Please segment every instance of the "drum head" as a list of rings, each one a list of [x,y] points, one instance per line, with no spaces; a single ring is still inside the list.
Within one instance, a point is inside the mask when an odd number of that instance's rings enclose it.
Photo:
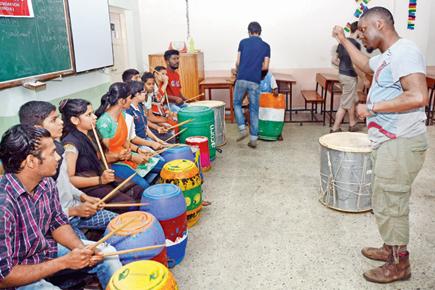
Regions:
[[[372,151],[368,137],[368,135],[364,133],[346,132],[341,132],[337,133],[333,133],[325,135],[319,138],[319,143],[323,146],[332,149],[340,151],[349,152],[355,152],[366,153]]]
[[[225,102],[221,101],[209,100],[205,100],[207,101],[200,101],[189,104],[192,106],[205,106],[211,108],[219,107],[224,106],[225,106]]]

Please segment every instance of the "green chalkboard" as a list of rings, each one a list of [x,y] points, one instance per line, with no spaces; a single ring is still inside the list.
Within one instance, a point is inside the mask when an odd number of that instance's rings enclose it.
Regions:
[[[71,53],[69,31],[69,23],[66,11],[66,3],[62,0],[32,0],[34,12],[34,18],[18,18],[0,17],[0,85],[13,82],[25,78],[32,77],[36,78],[56,74],[61,74],[73,70],[71,58]]]

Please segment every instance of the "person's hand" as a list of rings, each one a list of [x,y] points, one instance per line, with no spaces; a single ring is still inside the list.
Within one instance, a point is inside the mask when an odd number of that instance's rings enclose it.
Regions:
[[[170,144],[160,139],[157,139],[157,142],[165,147],[169,146]]]
[[[356,108],[357,116],[361,119],[363,119],[372,115],[369,111],[366,104],[358,104]]]
[[[101,176],[101,180],[102,184],[107,184],[112,182],[115,181],[115,177],[114,170],[110,169],[106,169],[108,170],[104,170]]]
[[[164,84],[167,85],[169,80],[168,76],[166,75],[161,74],[161,78]]]
[[[168,130],[169,127],[166,128],[162,126],[158,126],[157,128],[157,132],[160,134],[164,134],[168,132],[169,128]]]
[[[183,98],[179,97],[176,97],[175,99],[175,103],[178,105],[180,105],[184,103],[184,102]]]
[[[124,161],[129,159],[131,155],[131,150],[129,149],[125,149],[119,152],[119,160],[120,160]]]
[[[279,95],[278,90],[277,89],[273,89],[272,94],[273,92],[273,96],[278,97]]]
[[[89,267],[93,267],[97,264],[103,261],[104,259],[103,253],[97,248],[96,248],[93,257],[92,255],[90,259],[90,263]]]
[[[140,153],[138,154],[134,154],[132,157],[132,161],[136,163],[137,164],[142,164],[147,163],[149,159],[149,155],[147,154]]]
[[[91,257],[92,257],[94,253],[91,249],[84,247],[86,248],[76,248],[74,249],[66,255],[60,258],[66,266],[68,269],[77,270],[90,266],[91,262]]]
[[[162,144],[161,144],[157,142],[152,142],[151,146],[154,150],[158,150],[163,148]]]
[[[368,89],[369,87],[370,89],[371,84],[370,80],[366,78],[364,80],[364,87]]]
[[[335,25],[333,29],[332,36],[337,39],[337,41],[341,43],[346,37],[344,33],[343,27]]]
[[[82,194],[80,197],[80,200],[83,202],[88,202],[92,204],[96,204],[100,202],[102,200],[99,198],[93,197],[86,194]]]
[[[93,204],[89,202],[86,201],[75,207],[74,206],[75,212],[75,214],[73,215],[80,217],[88,218],[96,214],[98,208],[97,204]]]

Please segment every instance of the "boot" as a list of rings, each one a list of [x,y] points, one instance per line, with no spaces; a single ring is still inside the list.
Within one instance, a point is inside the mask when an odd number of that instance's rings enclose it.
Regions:
[[[390,254],[386,263],[382,266],[368,271],[363,274],[364,278],[368,281],[378,283],[390,283],[395,281],[404,280],[408,280],[411,276],[411,270],[409,260],[409,251],[399,252],[399,246],[392,246],[392,250]],[[391,247],[390,245],[386,247]]]
[[[383,246],[379,248],[367,247],[363,248],[361,251],[362,255],[370,259],[380,261],[387,261],[389,256],[391,252],[391,247],[390,247],[385,244],[383,244]],[[404,245],[399,247],[400,252],[401,251],[406,251],[406,245]]]

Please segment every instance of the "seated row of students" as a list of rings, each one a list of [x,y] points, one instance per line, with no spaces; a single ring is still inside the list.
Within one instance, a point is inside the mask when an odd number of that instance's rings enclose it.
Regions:
[[[59,289],[44,279],[59,271],[67,269],[81,269],[97,275],[104,289],[111,276],[121,265],[117,257],[104,258],[99,251],[114,252],[114,248],[109,246],[93,249],[81,230],[86,229],[104,230],[117,213],[103,209],[101,199],[121,182],[135,172],[139,173],[112,198],[109,202],[138,202],[143,191],[160,171],[165,160],[157,155],[152,157],[153,152],[167,145],[164,141],[172,135],[168,128],[176,119],[176,112],[169,109],[166,88],[168,83],[164,66],[159,68],[153,73],[145,73],[139,80],[113,84],[101,99],[101,105],[94,114],[92,106],[88,101],[80,99],[66,99],[60,103],[61,119],[54,105],[47,102],[33,101],[24,104],[19,110],[20,124],[11,128],[3,135],[0,145],[0,158],[6,174],[0,178],[0,243],[2,249],[0,256],[0,287],[24,289]],[[93,127],[97,128],[105,148],[105,156],[111,168],[104,168],[96,143]],[[120,213],[134,208],[118,208]]]

